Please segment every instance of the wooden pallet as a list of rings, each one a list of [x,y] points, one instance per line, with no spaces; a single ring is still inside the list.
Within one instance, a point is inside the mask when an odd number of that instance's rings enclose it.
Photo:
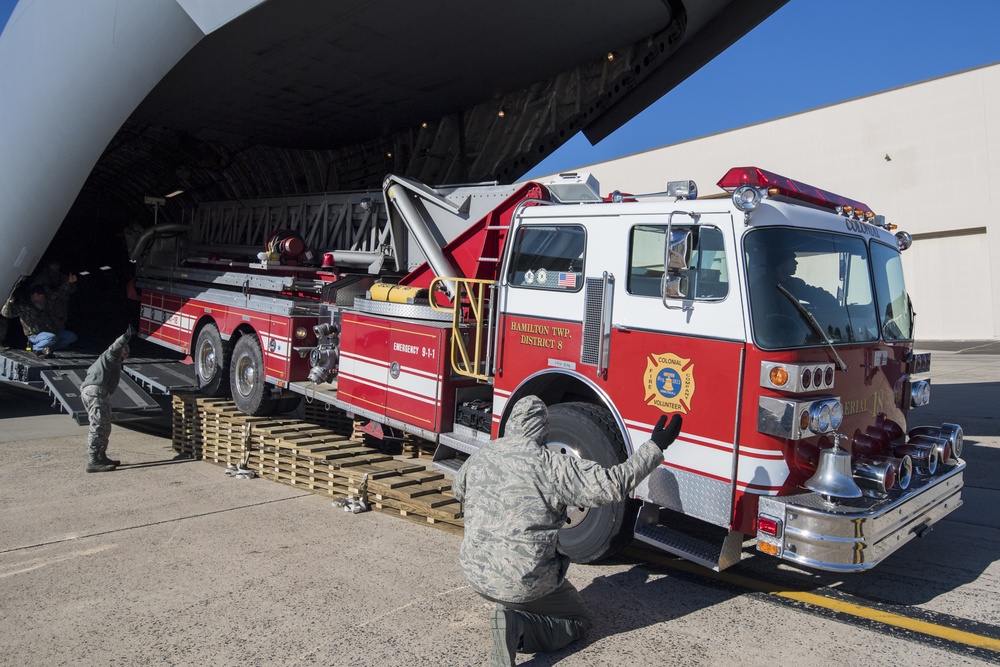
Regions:
[[[183,446],[207,461],[224,466],[246,466],[260,477],[335,498],[362,498],[374,509],[399,516],[454,528],[462,525],[461,504],[452,496],[450,482],[443,473],[429,469],[418,459],[430,457],[421,454],[414,440],[411,450],[393,456],[366,444],[351,424],[351,436],[303,419],[254,417],[243,414],[228,400],[186,396],[174,396],[174,449]]]
[[[326,428],[340,435],[350,436],[354,429],[354,419],[341,409],[334,407],[330,404],[317,401],[306,398],[302,404],[303,420]]]

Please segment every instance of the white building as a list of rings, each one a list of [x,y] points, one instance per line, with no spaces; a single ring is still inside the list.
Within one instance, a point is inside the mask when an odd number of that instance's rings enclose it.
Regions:
[[[756,166],[863,202],[914,237],[913,246],[903,254],[908,286],[917,316],[916,334],[919,341],[1000,341],[1000,222],[1000,167],[1000,67],[999,63],[582,168],[596,175],[604,192],[618,188],[637,193],[663,191],[667,180],[695,180],[702,196],[719,192],[716,182],[732,166]]]

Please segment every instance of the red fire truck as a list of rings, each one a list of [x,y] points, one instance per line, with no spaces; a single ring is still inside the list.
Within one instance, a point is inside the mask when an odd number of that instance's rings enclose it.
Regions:
[[[189,223],[150,228],[136,249],[144,337],[191,356],[203,392],[231,395],[243,411],[256,414],[288,409],[303,397],[369,420],[372,431],[394,428],[436,442],[435,463],[449,470],[502,432],[509,409],[524,394],[540,396],[550,408],[552,448],[611,466],[648,438],[660,414],[683,414],[685,430],[629,501],[608,507],[574,509],[561,535],[562,548],[577,562],[597,561],[635,538],[718,570],[738,562],[747,539],[761,552],[816,569],[865,571],[961,505],[963,431],[958,425],[909,426],[909,411],[929,401],[929,355],[913,353],[913,313],[904,283],[900,254],[912,241],[864,204],[754,167],[728,170],[718,184],[726,194],[700,199],[693,181],[670,182],[663,193],[602,195],[588,173],[563,174],[544,183],[433,187],[389,175],[382,191],[203,205]]]

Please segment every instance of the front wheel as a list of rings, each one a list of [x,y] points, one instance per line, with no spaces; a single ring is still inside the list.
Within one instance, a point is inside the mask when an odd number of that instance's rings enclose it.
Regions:
[[[627,459],[627,452],[623,438],[610,412],[605,408],[586,403],[563,403],[549,407],[549,441],[546,446],[563,454],[597,462],[605,467],[611,467]],[[590,563],[613,555],[632,542],[634,525],[640,504],[631,498],[621,502],[594,508],[568,508],[566,525],[559,532],[559,547],[574,563]]]
[[[265,370],[261,346],[255,335],[244,335],[237,342],[233,352],[230,373],[230,380],[233,399],[239,409],[247,414],[255,416],[265,416],[274,413],[275,401],[271,396],[265,380]]]

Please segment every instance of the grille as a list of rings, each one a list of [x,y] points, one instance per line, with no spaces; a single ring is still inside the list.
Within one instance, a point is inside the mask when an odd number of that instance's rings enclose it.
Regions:
[[[585,309],[582,340],[583,338],[580,361],[584,364],[597,365],[599,361],[600,339],[600,325],[603,297],[603,280],[599,278],[587,278],[585,282]]]

